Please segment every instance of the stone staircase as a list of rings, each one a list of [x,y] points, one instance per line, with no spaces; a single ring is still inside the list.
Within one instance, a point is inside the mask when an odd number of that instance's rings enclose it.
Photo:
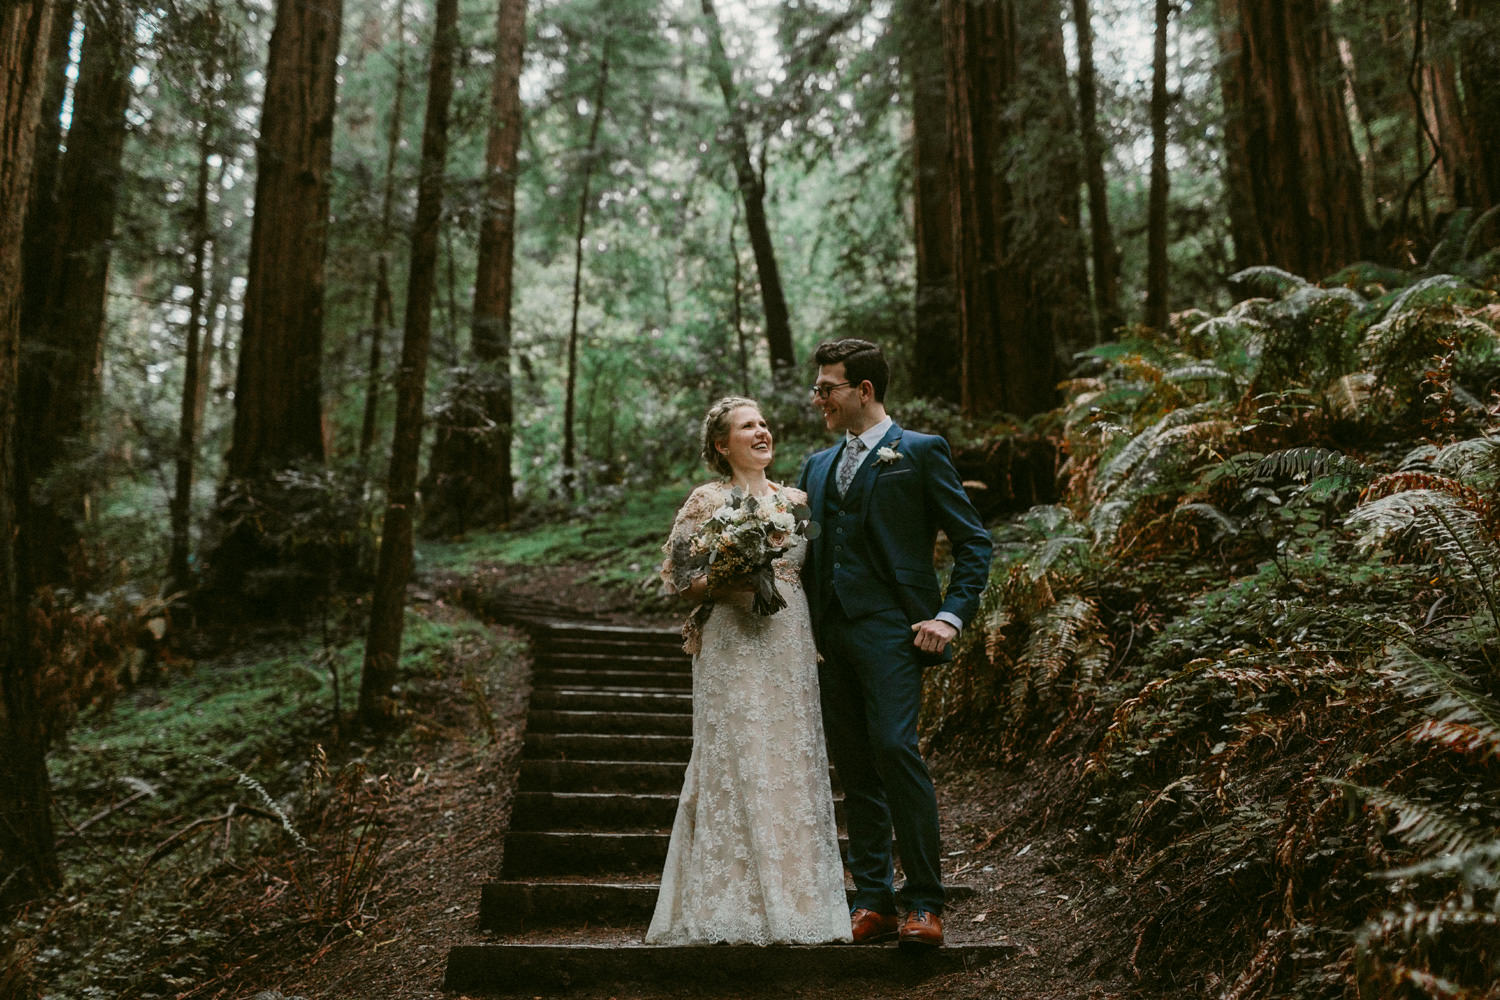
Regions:
[[[469,993],[551,995],[570,987],[659,986],[883,980],[898,983],[974,967],[1012,954],[1011,945],[958,941],[950,923],[949,946],[928,955],[910,955],[893,946],[647,947],[640,942],[653,910],[682,778],[691,748],[691,666],[672,631],[553,621],[534,626],[535,674],[517,790],[499,880],[483,886],[478,918],[484,940],[450,949],[444,989]]]

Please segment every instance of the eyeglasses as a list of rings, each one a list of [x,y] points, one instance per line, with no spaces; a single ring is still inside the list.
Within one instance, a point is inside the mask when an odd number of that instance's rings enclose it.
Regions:
[[[834,390],[844,387],[854,385],[854,383],[849,381],[832,384],[817,384],[810,387],[810,391],[812,395],[824,400],[828,399],[832,394]]]

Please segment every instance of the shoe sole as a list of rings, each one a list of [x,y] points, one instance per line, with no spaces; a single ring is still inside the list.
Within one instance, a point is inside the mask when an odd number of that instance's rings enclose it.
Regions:
[[[933,941],[912,937],[903,937],[898,942],[901,949],[909,952],[920,953],[933,951],[943,947],[943,941]]]

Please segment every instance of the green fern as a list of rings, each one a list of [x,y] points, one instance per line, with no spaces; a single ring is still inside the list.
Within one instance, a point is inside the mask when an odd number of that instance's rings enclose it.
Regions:
[[[1268,265],[1261,265],[1246,268],[1229,276],[1229,280],[1232,284],[1242,286],[1255,292],[1280,296],[1292,291],[1308,287],[1310,283],[1303,278],[1286,270]]]

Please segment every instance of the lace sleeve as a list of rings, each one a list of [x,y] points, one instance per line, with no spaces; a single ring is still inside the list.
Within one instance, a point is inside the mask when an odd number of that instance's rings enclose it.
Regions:
[[[664,560],[660,568],[660,577],[667,594],[680,593],[689,587],[694,576],[703,571],[691,554],[691,542],[698,530],[722,502],[721,489],[715,484],[706,484],[695,489],[677,513],[670,535],[663,546]]]

